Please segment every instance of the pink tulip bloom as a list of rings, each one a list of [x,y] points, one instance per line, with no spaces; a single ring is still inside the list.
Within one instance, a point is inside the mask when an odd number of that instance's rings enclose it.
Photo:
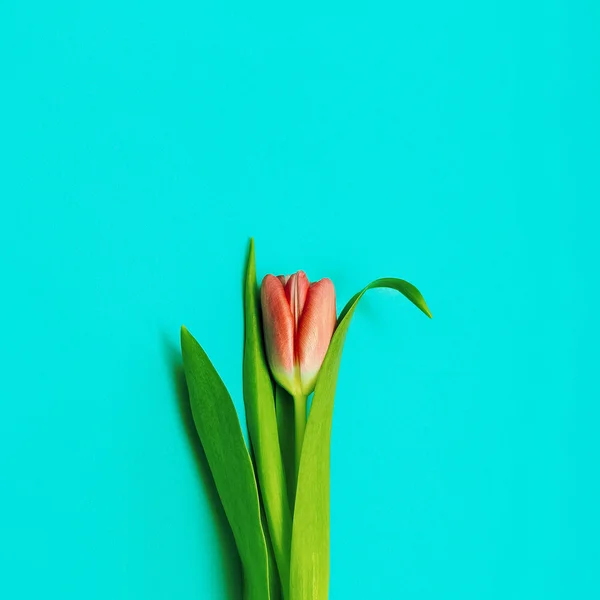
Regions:
[[[303,271],[299,271],[288,277],[268,275],[263,279],[261,290],[261,299],[266,350],[268,361],[275,380],[294,397],[309,395],[314,389],[317,377],[327,351],[336,323],[335,291],[332,281],[326,278],[311,284]]]

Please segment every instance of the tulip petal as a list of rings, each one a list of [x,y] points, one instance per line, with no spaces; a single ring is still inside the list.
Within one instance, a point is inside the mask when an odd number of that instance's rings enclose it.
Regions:
[[[297,334],[296,352],[299,363],[302,391],[305,395],[313,391],[318,373],[326,354],[336,323],[336,306],[334,286],[330,279],[325,278],[309,286],[303,311],[300,318]]]
[[[297,332],[300,317],[303,311],[307,295],[310,285],[309,281],[306,275],[303,271],[298,271],[298,272],[288,277],[285,283],[285,292],[286,298],[290,307],[294,323],[294,328]]]
[[[272,371],[275,378],[282,386],[287,388],[294,384],[294,322],[290,308],[286,298],[284,287],[279,278],[268,274],[263,280],[261,287],[261,300],[265,338],[266,354]]]

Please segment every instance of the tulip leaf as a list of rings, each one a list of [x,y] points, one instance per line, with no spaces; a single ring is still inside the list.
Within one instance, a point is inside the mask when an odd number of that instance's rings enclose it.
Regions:
[[[232,531],[241,560],[244,577],[244,600],[264,600],[270,598],[267,548],[261,520],[258,490],[249,453],[245,443],[236,411],[227,389],[203,349],[186,328],[181,328],[181,343],[184,367],[189,392],[192,415],[221,501]]]
[[[243,376],[244,397],[249,434],[255,461],[257,474],[274,554],[281,582],[284,598],[288,598],[289,582],[289,568],[291,548],[292,521],[279,441],[273,384],[268,367],[263,344],[261,315],[255,265],[254,245],[251,239],[246,270],[244,293],[245,333]]]
[[[387,278],[374,281],[351,299],[342,312],[318,377],[302,449],[294,513],[291,560],[290,600],[326,600],[329,586],[330,484],[330,441],[335,391],[344,342],[354,312],[358,302],[368,289],[384,287],[395,289],[407,298],[430,318],[431,314],[418,289],[402,279]]]

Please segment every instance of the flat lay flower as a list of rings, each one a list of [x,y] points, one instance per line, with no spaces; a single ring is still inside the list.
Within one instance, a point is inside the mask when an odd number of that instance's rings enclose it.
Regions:
[[[248,438],[244,434],[235,405],[223,381],[203,348],[185,327],[181,327],[181,348],[191,412],[215,485],[236,544],[242,576],[244,600],[328,600],[330,553],[330,444],[336,386],[346,334],[359,301],[370,289],[385,288],[396,290],[430,318],[431,313],[418,289],[407,281],[396,278],[376,279],[353,296],[337,316],[334,284],[327,278],[311,283],[302,270],[288,276],[266,275],[259,289],[256,276],[254,241],[250,240],[244,283],[244,324],[243,391]],[[311,394],[313,399],[307,411],[307,398]]]

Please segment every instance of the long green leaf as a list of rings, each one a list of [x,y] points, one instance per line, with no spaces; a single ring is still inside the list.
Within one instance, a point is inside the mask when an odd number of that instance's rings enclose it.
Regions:
[[[181,343],[185,374],[189,392],[193,419],[210,467],[220,499],[232,530],[241,560],[244,577],[244,600],[269,600],[269,585],[267,547],[261,523],[259,497],[251,460],[247,449],[234,405],[224,384],[203,349],[185,327],[181,328]]]
[[[403,294],[430,318],[431,314],[418,289],[402,279],[387,278],[374,281],[351,299],[342,312],[318,377],[303,444],[294,514],[291,562],[290,600],[327,600],[329,580],[330,487],[330,441],[335,391],[344,342],[357,303],[368,289],[381,287],[392,288]]]
[[[257,470],[258,478],[272,545],[280,577],[284,598],[288,598],[292,523],[278,434],[273,385],[264,352],[258,289],[256,278],[254,245],[251,239],[246,270],[244,299],[245,315],[245,334],[243,376],[244,397],[248,427]]]

